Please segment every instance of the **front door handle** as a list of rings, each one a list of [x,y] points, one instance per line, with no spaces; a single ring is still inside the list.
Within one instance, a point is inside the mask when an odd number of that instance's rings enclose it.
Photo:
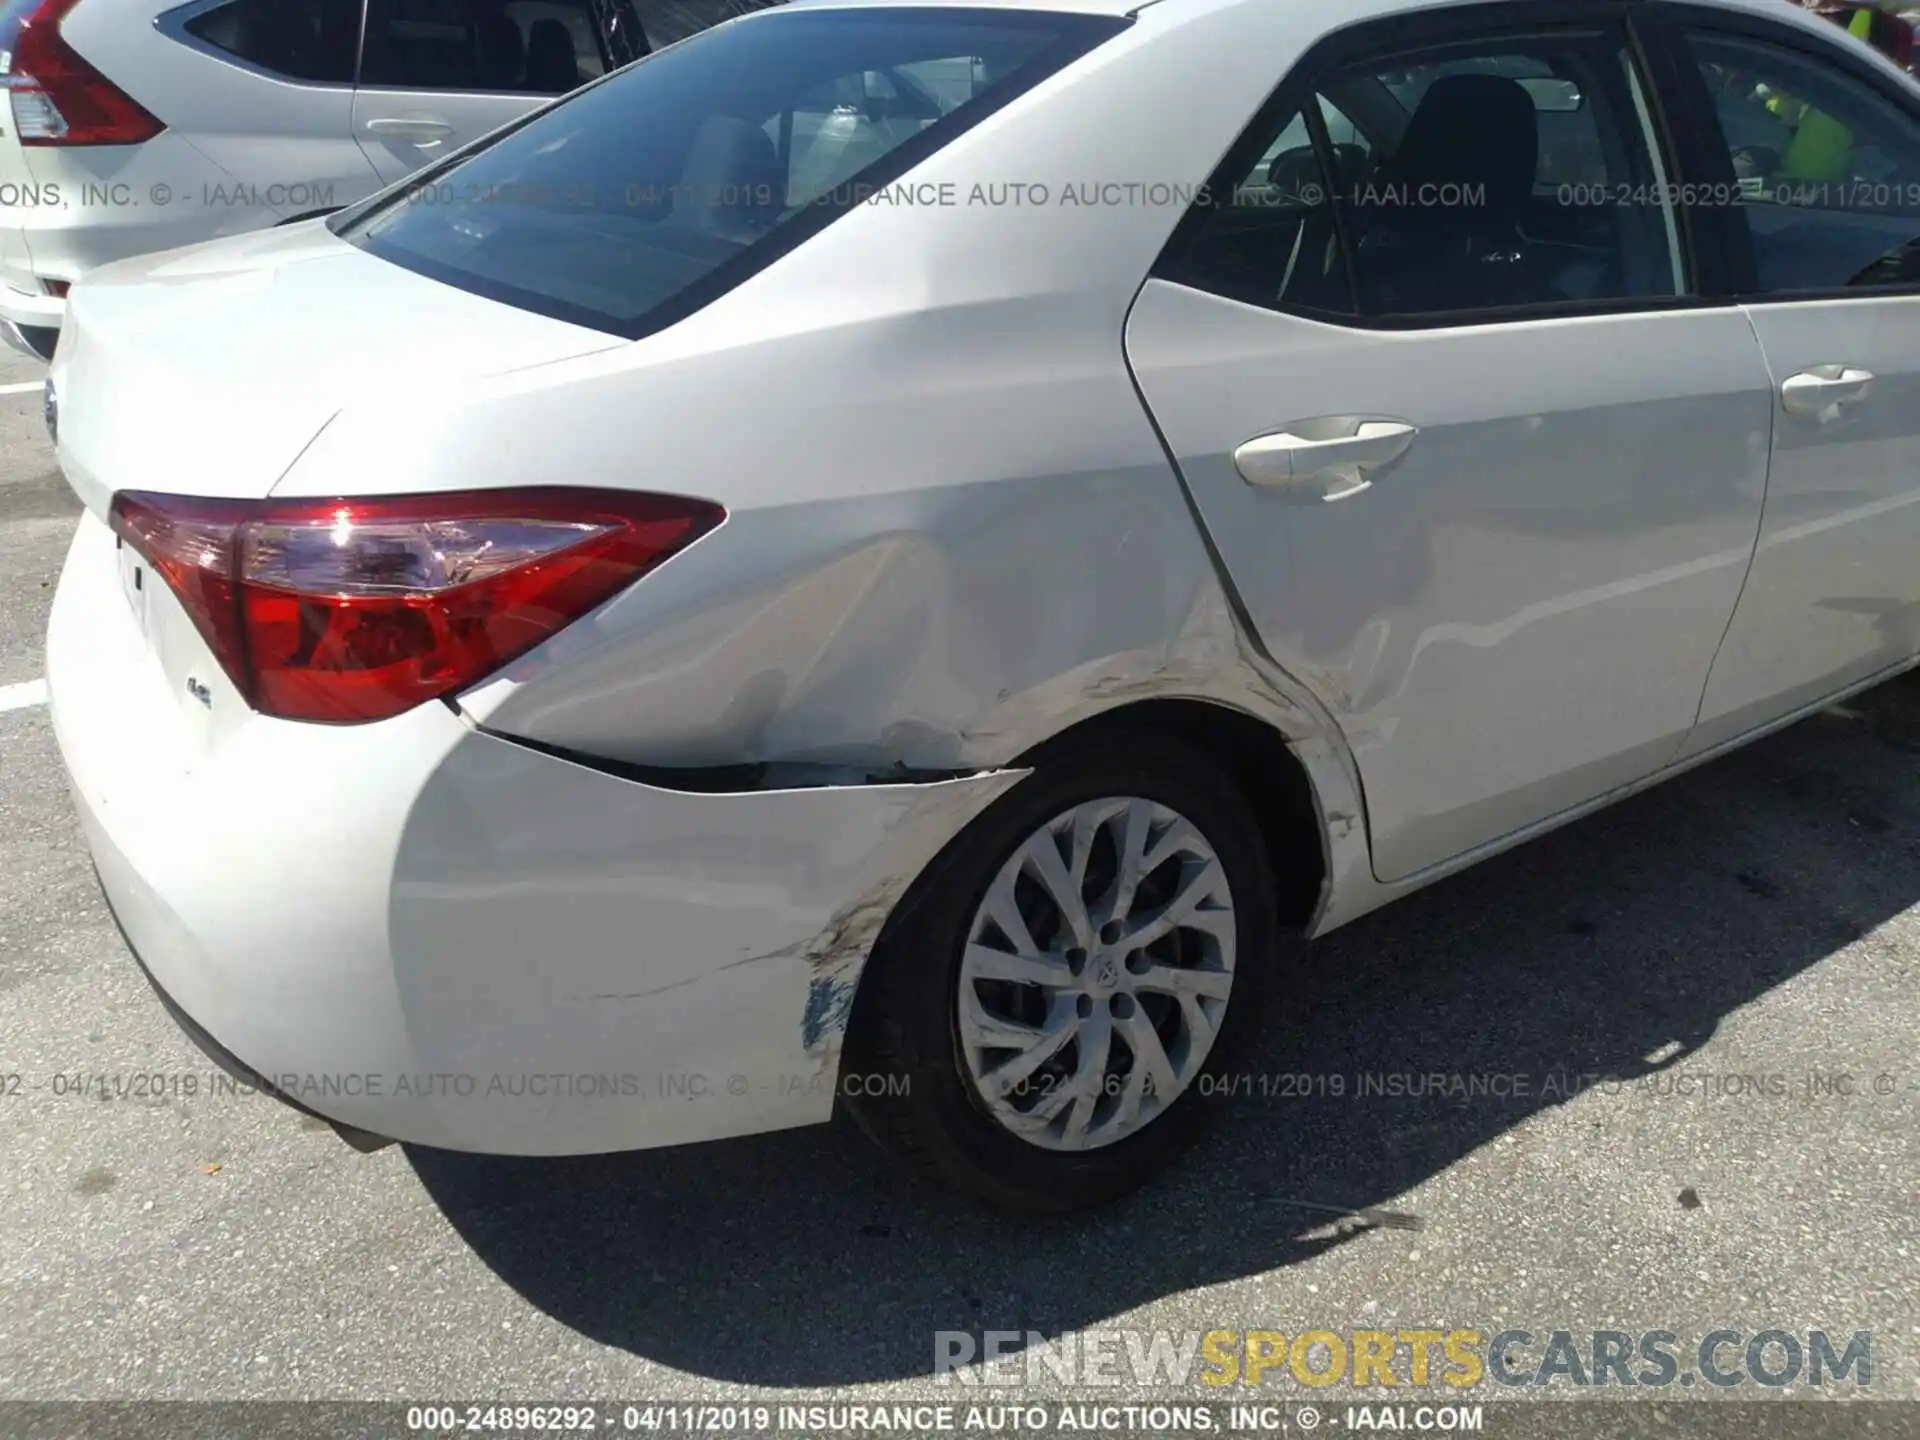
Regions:
[[[1787,378],[1781,385],[1782,406],[1790,414],[1814,416],[1826,422],[1838,418],[1841,408],[1868,396],[1874,376],[1866,370],[1837,364],[1822,364],[1810,367]]]
[[[1404,454],[1418,432],[1414,426],[1394,421],[1362,421],[1349,433],[1320,437],[1296,431],[1321,429],[1325,422],[1300,422],[1295,428],[1267,434],[1245,442],[1234,451],[1235,466],[1248,483],[1264,487],[1297,490],[1327,501],[1344,499],[1371,486],[1367,474]]]
[[[383,117],[367,120],[366,129],[376,136],[412,142],[424,149],[438,144],[453,132],[453,126],[447,122],[425,117]]]

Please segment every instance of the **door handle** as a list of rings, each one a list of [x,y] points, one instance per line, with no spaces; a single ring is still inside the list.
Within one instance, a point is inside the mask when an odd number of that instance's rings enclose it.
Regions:
[[[1860,400],[1868,396],[1874,376],[1866,370],[1837,364],[1823,364],[1810,367],[1787,378],[1781,385],[1782,407],[1790,414],[1814,416],[1825,422],[1837,419],[1842,407]]]
[[[1396,459],[1407,450],[1417,433],[1416,427],[1396,421],[1362,421],[1351,433],[1317,438],[1295,432],[1320,428],[1328,422],[1297,422],[1295,429],[1278,431],[1245,442],[1234,451],[1235,465],[1247,483],[1270,488],[1297,489],[1327,501],[1344,499],[1371,486],[1366,474]]]
[[[409,141],[424,148],[438,143],[453,132],[453,126],[446,122],[428,118],[384,117],[367,120],[366,129],[377,136]]]

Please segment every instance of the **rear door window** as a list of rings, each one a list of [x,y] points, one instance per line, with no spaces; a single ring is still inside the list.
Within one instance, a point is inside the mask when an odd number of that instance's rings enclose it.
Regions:
[[[563,94],[604,73],[611,65],[589,0],[369,0],[360,74],[362,86],[402,90]]]
[[[377,256],[495,299],[620,334],[637,337],[699,307],[860,202],[995,108],[1122,28],[1127,21],[1079,14],[967,9],[857,7],[837,10],[771,11],[716,28],[649,57],[337,224],[339,232]]]
[[[1481,311],[1676,296],[1684,285],[1676,217],[1642,83],[1623,30],[1574,31],[1465,45],[1358,68],[1330,78],[1328,88],[1379,86],[1393,96],[1405,118],[1386,153],[1340,188],[1353,240],[1363,310],[1385,315]]]
[[[1317,77],[1312,106],[1265,118],[1248,131],[1175,237],[1157,270],[1163,277],[1253,303],[1332,316],[1461,323],[1507,312],[1664,300],[1684,294],[1688,283],[1668,170],[1625,30],[1568,26],[1391,53]]]

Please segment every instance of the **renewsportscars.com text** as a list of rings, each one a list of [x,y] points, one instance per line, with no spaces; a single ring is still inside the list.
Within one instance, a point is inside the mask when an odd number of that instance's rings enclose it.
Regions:
[[[1160,1331],[1090,1330],[1049,1337],[1037,1331],[938,1331],[934,1337],[935,1383],[972,1387],[1243,1386],[1470,1388],[1485,1385],[1655,1388],[1831,1386],[1870,1387],[1873,1382],[1873,1334],[1865,1330],[1843,1334],[1770,1326],[1748,1330],[1719,1328],[1691,1341],[1666,1328],[1643,1331],[1504,1328],[1355,1329]]]

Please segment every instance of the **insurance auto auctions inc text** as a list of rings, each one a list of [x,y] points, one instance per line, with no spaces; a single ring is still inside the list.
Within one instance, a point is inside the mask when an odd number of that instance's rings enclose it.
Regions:
[[[1484,1385],[1653,1388],[1677,1392],[1690,1388],[1872,1386],[1873,1338],[1870,1330],[1847,1333],[1763,1327],[1713,1330],[1691,1341],[1670,1330],[1473,1329],[1447,1328],[1257,1330],[1215,1329],[1202,1332],[1087,1330],[1051,1337],[1035,1331],[938,1331],[934,1337],[935,1383],[973,1387],[1300,1386],[1318,1390],[1342,1384],[1375,1392],[1397,1387],[1443,1387],[1442,1395]]]

